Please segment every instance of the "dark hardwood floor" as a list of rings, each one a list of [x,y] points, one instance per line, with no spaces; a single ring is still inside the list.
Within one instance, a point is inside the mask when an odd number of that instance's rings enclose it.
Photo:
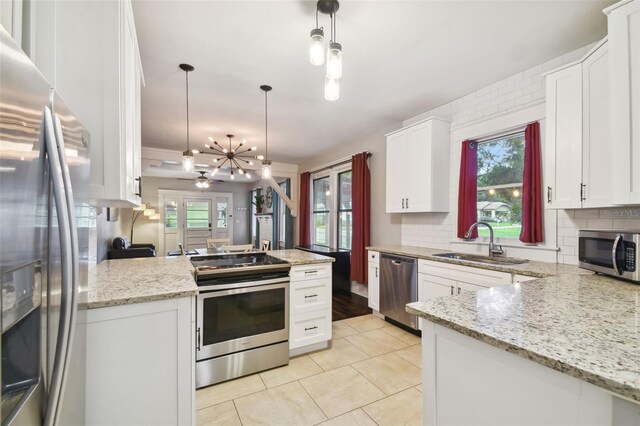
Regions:
[[[332,307],[333,321],[337,321],[345,319],[364,315],[372,313],[372,311],[368,306],[368,299],[354,293],[338,292],[334,292],[332,299],[333,304]]]

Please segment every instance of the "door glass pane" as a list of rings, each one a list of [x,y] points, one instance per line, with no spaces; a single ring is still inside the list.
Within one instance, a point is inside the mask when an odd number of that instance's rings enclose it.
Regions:
[[[338,239],[339,249],[351,249],[352,225],[352,211],[344,211],[340,213],[338,219],[338,228],[339,232]]]
[[[177,229],[177,203],[174,201],[167,201],[165,204],[165,210],[164,214],[165,220],[165,228],[172,229]]]
[[[342,210],[352,210],[352,187],[351,182],[352,172],[348,171],[339,174],[339,200],[340,204],[339,209]]]
[[[276,289],[207,298],[203,300],[203,342],[204,346],[235,339],[281,330],[285,328],[285,288]]]
[[[315,244],[326,246],[329,246],[329,212],[323,212],[321,213],[314,213],[314,220],[315,238],[314,240]]]
[[[187,228],[208,228],[210,223],[209,212],[209,201],[186,201],[186,212]]]
[[[314,196],[313,200],[314,204],[314,211],[328,211],[330,207],[328,198],[329,194],[329,176],[324,178],[314,180],[313,184]]]
[[[227,228],[227,212],[228,206],[227,202],[218,202],[217,201],[216,206],[217,228]]]

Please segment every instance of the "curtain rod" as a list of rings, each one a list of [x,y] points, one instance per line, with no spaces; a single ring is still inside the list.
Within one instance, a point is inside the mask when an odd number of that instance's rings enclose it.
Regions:
[[[345,157],[338,160],[306,170],[306,172],[313,173],[324,170],[328,169],[347,163],[351,161],[353,155]],[[366,153],[368,158],[372,157],[372,153],[366,150],[362,153]]]

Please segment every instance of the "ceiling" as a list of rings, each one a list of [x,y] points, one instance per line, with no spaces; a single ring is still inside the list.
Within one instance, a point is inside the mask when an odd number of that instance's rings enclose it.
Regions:
[[[210,135],[222,143],[225,134],[232,133],[259,147],[257,154],[264,154],[264,94],[258,86],[269,83],[274,89],[269,95],[269,158],[275,161],[297,163],[336,146],[354,141],[460,97],[499,80],[602,38],[606,33],[606,20],[601,10],[613,1],[370,1],[342,0],[337,17],[337,41],[342,44],[344,53],[340,100],[333,102],[324,101],[324,68],[310,65],[308,59],[308,34],[315,24],[315,1],[180,1],[134,0],[133,6],[146,84],[142,92],[142,144],[150,147],[184,150],[186,145],[185,75],[177,66],[184,61],[196,68],[190,75],[191,148],[202,148]],[[328,27],[328,17],[321,15],[321,25]]]

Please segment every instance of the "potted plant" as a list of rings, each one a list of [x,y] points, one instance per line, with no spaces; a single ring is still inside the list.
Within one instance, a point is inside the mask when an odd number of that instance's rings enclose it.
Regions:
[[[262,213],[263,205],[265,201],[264,195],[257,195],[253,197],[255,198],[253,199],[256,201],[251,203],[256,206],[256,214],[260,214]]]

